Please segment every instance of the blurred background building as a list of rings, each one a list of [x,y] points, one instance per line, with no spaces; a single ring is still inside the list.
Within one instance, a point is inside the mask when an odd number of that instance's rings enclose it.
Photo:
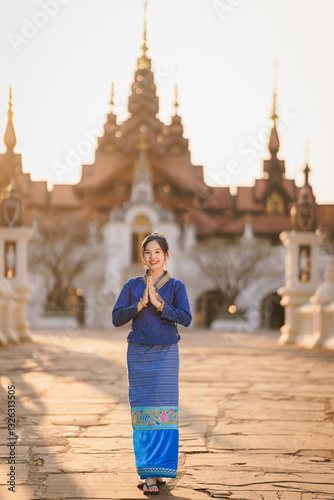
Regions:
[[[249,187],[239,187],[232,193],[229,187],[210,187],[204,182],[203,165],[193,165],[179,110],[177,84],[175,88],[174,112],[170,125],[158,120],[159,100],[147,47],[145,22],[143,41],[128,101],[129,118],[123,122],[118,121],[114,108],[114,84],[111,91],[110,112],[106,118],[103,135],[99,137],[93,165],[83,165],[82,178],[76,185],[58,184],[49,192],[46,181],[33,181],[28,173],[23,173],[21,155],[15,152],[16,138],[13,121],[12,101],[10,95],[7,124],[4,136],[5,151],[0,157],[0,187],[3,192],[12,179],[24,204],[24,224],[33,226],[35,233],[29,247],[29,277],[33,287],[28,307],[28,317],[34,327],[46,310],[52,313],[63,310],[78,311],[79,321],[90,327],[111,328],[111,310],[124,281],[144,273],[140,258],[140,245],[143,238],[154,231],[165,233],[171,247],[170,272],[186,284],[193,314],[193,325],[209,326],[219,319],[238,318],[252,327],[279,328],[284,322],[284,312],[276,290],[284,285],[285,251],[278,234],[291,228],[289,213],[301,190],[293,180],[285,177],[285,161],[279,155],[280,145],[277,124],[276,90],[274,91],[271,118],[272,126],[268,147],[268,157],[263,162],[263,175]],[[331,225],[334,218],[334,205],[318,205],[309,182],[309,167],[306,161],[304,169],[304,192],[315,209],[318,227],[323,230]]]

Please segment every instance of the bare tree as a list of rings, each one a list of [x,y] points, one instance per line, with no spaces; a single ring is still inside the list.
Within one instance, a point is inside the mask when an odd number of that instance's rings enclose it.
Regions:
[[[202,269],[212,280],[223,294],[225,298],[224,309],[227,310],[230,305],[234,304],[237,297],[244,288],[263,275],[266,271],[270,262],[270,244],[258,242],[255,238],[248,239],[242,238],[238,244],[227,243],[222,240],[211,240],[199,244],[197,248],[196,255],[198,261]]]
[[[68,288],[72,285],[74,278],[84,270],[85,266],[94,256],[92,251],[87,244],[89,235],[87,225],[84,220],[83,216],[74,214],[61,214],[53,216],[45,216],[39,215],[37,219],[37,227],[34,235],[29,244],[29,259],[28,263],[31,270],[44,276],[46,285],[48,292],[48,302],[52,307],[65,308]]]

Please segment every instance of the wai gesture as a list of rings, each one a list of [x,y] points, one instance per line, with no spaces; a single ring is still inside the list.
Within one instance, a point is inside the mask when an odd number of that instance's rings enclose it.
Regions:
[[[147,284],[142,298],[138,304],[137,308],[139,312],[143,307],[147,307],[148,302],[152,302],[151,303],[154,307],[158,308],[161,306],[161,302],[157,299],[157,296],[156,291],[153,284],[153,280],[151,276],[148,276],[147,280]]]
[[[151,276],[148,276],[147,281],[147,285],[144,296],[145,296],[146,292],[147,289],[148,293],[148,296],[149,300],[153,306],[157,308],[158,307],[162,304],[161,303],[157,298],[156,295],[156,291],[153,284],[153,280]]]

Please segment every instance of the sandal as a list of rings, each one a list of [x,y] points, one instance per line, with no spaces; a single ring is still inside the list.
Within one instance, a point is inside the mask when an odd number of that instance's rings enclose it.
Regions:
[[[158,480],[158,478],[156,483],[159,489],[161,488],[159,487],[166,484],[166,480]],[[146,485],[146,481],[142,480],[137,484],[137,486],[138,488],[142,490],[143,490],[143,487],[145,483]]]
[[[160,490],[158,485],[157,483],[153,483],[150,485],[149,485],[145,482],[143,485],[143,494],[147,496],[155,495],[159,495],[160,494]],[[158,491],[151,490],[149,489],[153,487],[157,487],[158,489]],[[144,487],[145,485],[147,489],[144,492]]]

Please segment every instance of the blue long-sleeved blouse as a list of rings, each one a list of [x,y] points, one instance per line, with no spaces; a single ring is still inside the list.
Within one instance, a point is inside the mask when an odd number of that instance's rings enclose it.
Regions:
[[[112,322],[116,327],[121,326],[132,320],[131,328],[127,338],[128,342],[137,342],[142,344],[155,345],[169,345],[177,343],[180,338],[177,328],[177,323],[187,326],[191,323],[192,318],[185,286],[179,279],[171,278],[162,286],[158,290],[160,296],[165,302],[162,312],[157,311],[155,307],[149,302],[145,308],[138,312],[137,305],[145,291],[146,285],[143,277],[138,277],[129,280],[125,283],[114,307],[112,314]]]

